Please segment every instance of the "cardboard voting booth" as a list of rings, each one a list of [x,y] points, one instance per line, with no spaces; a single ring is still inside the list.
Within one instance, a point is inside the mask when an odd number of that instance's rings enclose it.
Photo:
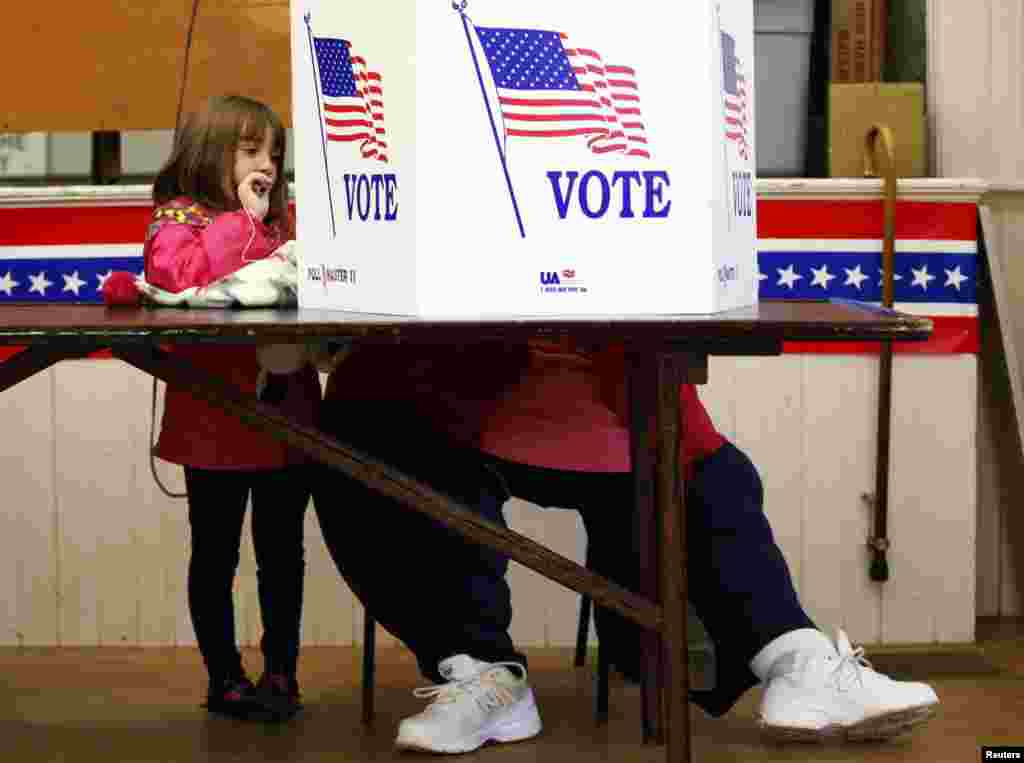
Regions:
[[[638,2],[627,8],[607,0],[469,0],[392,0],[370,3],[340,3],[335,0],[294,0],[291,4],[296,190],[301,267],[300,306],[413,315],[671,314],[716,312],[757,302],[754,112],[753,0],[701,0],[686,3]]]

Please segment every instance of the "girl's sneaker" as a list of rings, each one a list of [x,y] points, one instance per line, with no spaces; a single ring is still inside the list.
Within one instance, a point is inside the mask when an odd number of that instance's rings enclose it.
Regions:
[[[291,719],[303,709],[300,699],[300,694],[296,678],[294,676],[281,673],[264,673],[256,686],[255,699],[261,712],[261,718],[272,721],[286,721]]]
[[[202,706],[211,713],[246,720],[257,707],[256,700],[256,688],[247,677],[243,676],[239,678],[219,679],[211,679],[206,702]]]

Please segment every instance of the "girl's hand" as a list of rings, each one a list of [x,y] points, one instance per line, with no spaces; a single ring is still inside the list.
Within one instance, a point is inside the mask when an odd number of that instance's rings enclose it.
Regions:
[[[269,195],[273,182],[269,176],[260,172],[251,172],[243,179],[238,188],[238,198],[242,205],[255,218],[262,221],[266,216],[269,210]]]

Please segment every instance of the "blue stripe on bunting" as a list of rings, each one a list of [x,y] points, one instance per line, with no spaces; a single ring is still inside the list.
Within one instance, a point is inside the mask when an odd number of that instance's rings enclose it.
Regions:
[[[873,302],[881,301],[881,254],[856,252],[772,252],[759,252],[759,272],[766,277],[760,281],[759,296],[764,299],[812,299],[837,298]],[[975,304],[977,300],[977,256],[973,254],[930,253],[896,253],[894,263],[895,280],[894,287],[894,301],[908,303],[946,303]]]
[[[143,259],[141,255],[103,258],[29,258],[13,260],[0,259],[0,301],[52,303],[59,302],[90,303],[102,303],[101,277],[118,270],[141,273],[143,269]]]
[[[881,300],[881,253],[805,252],[772,252],[759,252],[759,270],[766,278],[760,281],[759,296],[764,299],[808,299],[837,298],[872,302]],[[31,258],[0,261],[0,301],[39,302],[102,302],[99,277],[115,269],[141,273],[144,264],[141,255],[104,258]],[[973,254],[902,253],[895,256],[895,301],[907,303],[946,303],[975,304],[977,300],[977,257]]]

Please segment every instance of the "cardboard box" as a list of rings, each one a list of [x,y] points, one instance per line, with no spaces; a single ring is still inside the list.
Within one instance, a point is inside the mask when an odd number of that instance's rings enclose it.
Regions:
[[[832,82],[851,83],[878,81],[880,77],[880,66],[875,64],[877,40],[877,19],[876,4],[881,0],[832,0],[831,35],[832,42],[831,53]]]
[[[304,307],[419,315],[708,313],[757,302],[752,0],[664,3],[647,0],[623,15],[618,4],[580,0],[475,0],[454,10],[450,2],[339,3],[334,0],[292,0],[293,107],[299,250],[303,261],[299,300]]]
[[[838,84],[834,83],[829,86],[828,122],[829,132],[828,145],[830,177],[863,177],[865,168],[864,151],[866,135],[874,124],[886,124],[894,132],[897,173],[900,177],[927,177],[924,92],[922,83],[882,83]]]

